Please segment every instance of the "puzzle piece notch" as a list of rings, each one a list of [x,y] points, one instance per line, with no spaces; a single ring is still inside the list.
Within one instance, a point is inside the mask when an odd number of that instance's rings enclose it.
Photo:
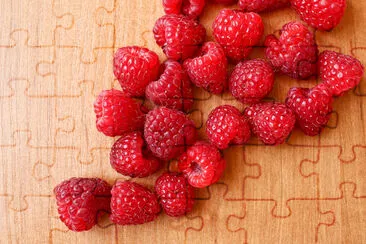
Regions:
[[[310,200],[295,200],[288,203],[292,213],[286,217],[277,217],[272,214],[272,211],[275,207],[276,203],[272,201],[245,201],[243,214],[234,214],[228,217],[228,226],[231,231],[245,230],[247,234],[247,238],[246,243],[317,243],[319,229],[324,226],[331,226],[334,222],[334,215],[330,212],[322,214],[318,211],[317,202]]]

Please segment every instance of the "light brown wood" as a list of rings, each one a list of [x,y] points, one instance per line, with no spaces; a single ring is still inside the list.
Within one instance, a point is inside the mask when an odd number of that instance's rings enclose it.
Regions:
[[[366,80],[362,81],[358,88],[335,101],[333,114],[329,125],[319,137],[306,137],[299,131],[295,131],[286,144],[276,147],[264,147],[253,139],[249,145],[232,147],[224,152],[228,165],[224,175],[218,184],[197,191],[197,201],[193,212],[184,217],[175,219],[162,215],[154,222],[139,226],[116,227],[106,218],[96,227],[86,233],[74,233],[68,230],[58,218],[52,191],[57,183],[72,176],[99,177],[112,183],[117,179],[128,179],[116,173],[109,165],[108,152],[114,140],[97,133],[92,105],[96,96],[101,90],[120,86],[114,80],[112,69],[112,57],[116,48],[129,45],[145,46],[157,52],[163,61],[164,57],[159,47],[155,44],[151,30],[156,19],[164,14],[160,0],[88,0],[0,0],[0,110],[1,126],[0,149],[0,243],[316,243],[366,243]],[[348,7],[342,23],[332,32],[316,32],[317,42],[321,50],[330,49],[353,55],[366,64],[366,1],[348,0]],[[204,123],[210,110],[221,104],[232,104],[244,108],[229,95],[213,96],[198,90],[195,105],[196,111],[191,113],[198,126]],[[290,8],[262,15],[265,23],[265,34],[276,32],[287,22],[298,19],[297,15]],[[310,87],[316,85],[317,80],[297,81],[277,75],[275,87],[270,97],[283,102],[289,88],[296,86]],[[208,39],[212,39],[211,22],[222,6],[209,4],[200,20],[208,30]],[[153,176],[137,181],[151,187],[162,170]],[[263,50],[259,47],[254,50],[252,57],[263,57]],[[204,125],[198,132],[204,139]],[[175,167],[173,162],[168,167]]]

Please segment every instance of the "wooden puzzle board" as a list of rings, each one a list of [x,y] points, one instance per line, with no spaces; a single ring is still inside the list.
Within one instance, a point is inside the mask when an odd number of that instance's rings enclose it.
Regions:
[[[306,137],[299,131],[295,131],[284,145],[276,147],[265,147],[254,139],[246,146],[235,146],[223,152],[228,162],[226,172],[218,183],[206,189],[198,190],[196,204],[193,212],[184,217],[175,219],[163,214],[154,222],[139,226],[116,226],[106,219],[91,231],[83,233],[69,232],[58,218],[52,191],[56,183],[73,176],[100,177],[112,183],[117,179],[125,179],[111,168],[108,161],[108,153],[114,139],[105,137],[96,130],[92,104],[100,90],[120,87],[114,80],[112,69],[112,56],[117,47],[129,45],[138,45],[147,47],[157,52],[163,62],[164,56],[154,41],[151,29],[156,19],[164,14],[160,0],[10,0],[0,0],[0,111],[1,125],[0,148],[0,243],[287,243],[366,243],[366,83],[365,78],[356,89],[335,102],[331,121],[320,137]],[[342,23],[332,32],[315,32],[320,50],[328,49],[342,52],[357,57],[366,65],[366,1],[348,0],[348,7]],[[244,108],[229,95],[213,96],[197,89],[195,96],[195,108],[190,114],[197,124],[200,134],[204,139],[204,123],[209,112],[218,105],[231,104]],[[262,15],[265,25],[265,34],[276,32],[287,22],[298,19],[297,15],[289,8]],[[289,88],[295,86],[312,87],[318,80],[298,81],[279,75],[270,97],[283,102]],[[207,27],[208,39],[212,39],[211,22],[223,6],[209,4],[200,20]],[[176,167],[172,161],[163,170],[151,177],[137,181],[151,187],[160,172]],[[251,57],[263,57],[263,48],[257,46]]]

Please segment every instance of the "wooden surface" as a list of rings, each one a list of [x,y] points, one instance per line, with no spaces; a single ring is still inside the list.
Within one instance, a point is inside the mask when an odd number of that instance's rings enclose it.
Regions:
[[[366,117],[366,80],[362,81],[359,87],[336,101],[331,121],[321,136],[312,138],[304,136],[301,132],[295,131],[286,144],[278,147],[264,147],[253,138],[250,145],[233,147],[224,152],[228,165],[224,175],[218,184],[198,191],[194,211],[185,217],[174,219],[162,214],[155,222],[139,226],[117,227],[105,219],[91,231],[84,233],[69,232],[58,218],[52,192],[53,187],[60,181],[73,176],[100,177],[112,183],[118,178],[124,179],[109,166],[108,153],[113,140],[97,132],[92,104],[100,90],[119,86],[114,80],[111,63],[115,48],[133,44],[147,47],[159,53],[163,62],[164,56],[155,44],[151,30],[155,21],[163,12],[160,0],[88,0],[0,0],[0,114],[1,120],[0,163],[0,243],[316,243],[366,243]],[[353,0],[348,2],[345,18],[337,29],[331,32],[316,32],[316,39],[321,50],[330,49],[353,55],[366,64],[366,1]],[[204,123],[210,110],[221,104],[233,104],[244,109],[228,95],[213,96],[198,90],[196,94],[195,110],[189,115],[196,120],[197,127]],[[276,32],[288,21],[299,19],[291,9],[285,9],[262,15],[265,23],[265,34]],[[318,82],[313,80],[299,82],[283,76],[277,76],[275,88],[269,97],[283,101],[289,88],[295,86],[312,87]],[[205,26],[211,39],[211,22],[222,6],[208,5],[201,21]],[[152,187],[159,173],[151,177],[137,181]],[[263,56],[263,49],[258,46],[251,57]],[[204,138],[204,128],[200,128],[200,134]],[[173,162],[164,168],[174,168]]]

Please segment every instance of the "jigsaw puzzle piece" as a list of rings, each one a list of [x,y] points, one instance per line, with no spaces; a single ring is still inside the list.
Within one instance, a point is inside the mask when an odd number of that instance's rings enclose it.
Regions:
[[[82,48],[56,48],[55,57],[52,61],[42,61],[37,64],[37,72],[38,74],[35,79],[37,84],[42,84],[45,86],[52,86],[56,96],[61,97],[76,97],[81,95],[82,91],[80,88],[80,83],[87,82],[93,83],[94,87],[95,96],[104,89],[112,89],[114,77],[113,74],[113,49],[101,49],[95,50],[96,57],[95,62],[85,64],[85,63],[80,62]]]
[[[11,197],[0,196],[0,210],[1,214],[0,223],[0,243],[48,243],[49,239],[49,232],[50,228],[49,217],[50,201],[49,197],[30,196],[26,196],[28,204],[26,209],[15,211],[10,207],[11,203]]]
[[[188,233],[186,238],[185,243],[245,243],[245,231],[243,230],[231,231],[227,225],[227,219],[231,213],[243,208],[244,202],[242,201],[229,201],[225,200],[225,195],[228,189],[226,185],[218,183],[209,187],[210,196],[209,200],[196,200],[192,215],[201,216],[203,224],[199,232],[192,232]]]
[[[65,15],[57,17],[52,14],[52,5],[53,1],[31,0],[18,0],[12,1],[0,0],[1,11],[0,22],[1,26],[0,33],[0,45],[14,45],[12,38],[10,36],[14,31],[23,30],[29,33],[29,40],[27,40],[27,44],[34,46],[52,46],[54,43],[54,31],[57,26],[65,28],[71,28],[73,21],[72,15]]]
[[[115,31],[114,22],[100,24],[97,13],[99,10],[103,10],[111,12],[115,9],[115,0],[108,0],[104,1],[98,0],[87,1],[79,0],[75,1],[67,0],[54,0],[53,10],[56,16],[61,16],[66,14],[74,16],[74,24],[72,28],[57,28],[55,32],[55,41],[57,46],[66,47],[78,47],[82,49],[80,59],[84,63],[94,62],[96,58],[95,51],[100,48],[113,48],[115,43]],[[86,33],[83,35],[79,34],[81,33]]]
[[[252,164],[258,164],[261,169],[259,177],[247,177],[243,184],[244,191],[243,195],[245,200],[270,200],[276,202],[276,207],[273,211],[274,216],[287,216],[291,213],[286,203],[289,199],[312,199],[317,197],[318,184],[314,177],[305,177],[300,170],[301,162],[305,159],[311,159],[315,160],[318,154],[319,149],[315,147],[295,146],[290,146],[285,144],[275,147],[247,145],[244,149],[244,162]],[[240,191],[233,191],[233,193],[228,192],[228,196],[231,194],[238,194]]]
[[[319,180],[319,196],[321,199],[328,198],[336,198],[340,196],[341,192],[339,192],[339,185],[345,182],[355,182],[358,187],[358,194],[362,195],[366,195],[366,181],[364,176],[366,172],[366,167],[365,163],[366,157],[366,147],[354,147],[353,150],[355,154],[354,159],[350,161],[343,161],[338,158],[342,155],[342,147],[325,147],[320,150],[319,156],[314,161],[308,160],[303,161],[301,165],[301,173],[308,177],[314,176]]]
[[[31,97],[26,94],[29,88],[29,84],[28,80],[13,80],[9,83],[11,91],[13,91],[14,95],[10,97],[4,97],[0,98],[1,102],[2,122],[2,126],[7,130],[1,130],[1,136],[0,145],[5,145],[14,144],[13,137],[13,133],[18,130],[27,130],[31,132],[32,136],[29,143],[30,145],[38,147],[47,147],[55,145],[55,138],[56,130],[59,129],[66,131],[70,130],[73,125],[73,121],[69,118],[58,118],[56,115],[56,101],[54,97]]]
[[[348,182],[340,184],[339,186],[341,193],[340,198],[320,201],[320,209],[323,211],[327,211],[332,212],[335,216],[335,221],[334,225],[326,229],[321,230],[319,233],[319,243],[364,243],[366,240],[366,232],[364,231],[366,227],[366,195],[361,196],[357,194],[358,190],[356,184],[352,182]]]
[[[37,63],[41,61],[46,62],[52,60],[54,53],[54,47],[45,47],[31,46],[28,44],[29,36],[29,32],[19,30],[10,34],[10,38],[14,41],[14,44],[10,46],[0,46],[0,68],[2,71],[0,75],[0,79],[2,86],[6,86],[14,80],[29,80],[31,84],[30,88],[27,90],[27,94],[31,96],[42,96],[53,95],[53,87],[45,85],[46,84],[41,85],[33,82],[36,72]],[[2,93],[3,97],[7,93]]]
[[[311,243],[316,243],[318,240],[318,232],[334,223],[334,216],[331,212],[324,213],[320,213],[318,209],[318,203],[314,200],[297,200],[289,201],[288,205],[291,211],[289,216],[284,218],[274,216],[272,212],[275,207],[275,203],[272,201],[257,201],[246,201],[244,205],[244,214],[230,215],[227,220],[229,229],[232,231],[245,231],[246,235],[246,243],[302,243],[306,244]]]

